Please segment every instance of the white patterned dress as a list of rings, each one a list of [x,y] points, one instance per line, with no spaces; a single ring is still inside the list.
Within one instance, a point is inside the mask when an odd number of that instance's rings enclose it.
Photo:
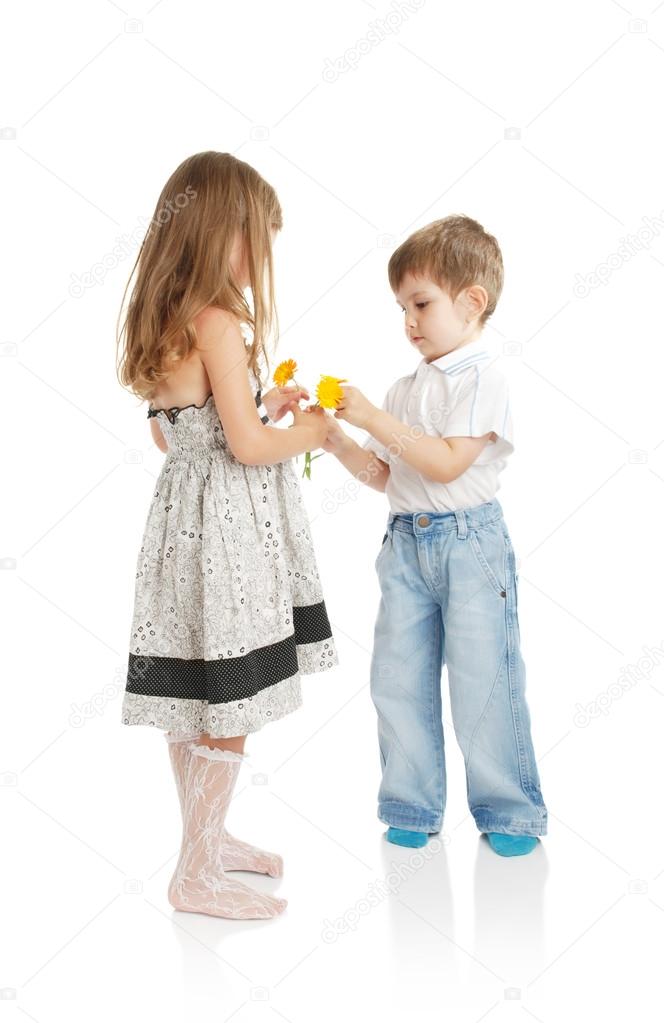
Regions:
[[[148,410],[148,418],[157,415],[169,449],[156,482],[137,559],[133,617],[130,630],[127,680],[122,705],[123,724],[153,726],[178,733],[204,731],[215,737],[244,735],[297,709],[302,703],[300,675],[326,671],[339,663],[324,600],[307,516],[292,459],[271,465],[246,465],[235,458],[228,445],[211,393],[203,405]],[[249,371],[258,413],[262,394],[254,375]]]

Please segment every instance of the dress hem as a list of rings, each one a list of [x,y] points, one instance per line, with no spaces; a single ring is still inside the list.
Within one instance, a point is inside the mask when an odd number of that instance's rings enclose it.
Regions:
[[[301,676],[309,674],[320,673],[338,665],[338,658],[335,654],[324,663],[313,660],[293,676],[261,691],[255,696],[225,704],[210,704],[205,701],[161,696],[154,696],[125,692],[122,705],[122,723],[129,726],[140,725],[181,733],[195,731],[204,732],[212,738],[223,738],[246,735],[260,730],[263,726],[286,716],[302,706]]]

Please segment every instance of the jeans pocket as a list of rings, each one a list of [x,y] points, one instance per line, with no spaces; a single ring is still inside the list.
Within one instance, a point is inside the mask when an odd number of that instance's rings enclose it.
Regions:
[[[507,574],[506,565],[509,552],[509,542],[498,523],[490,523],[484,526],[470,528],[469,541],[476,560],[486,579],[496,594],[502,598],[506,598],[506,578]]]
[[[386,532],[381,543],[381,546],[375,560],[375,567],[377,568],[380,557],[384,550],[386,549],[388,536],[388,532]]]
[[[507,552],[507,567],[508,575],[513,579],[514,585],[514,589],[515,611],[518,601],[518,591],[519,577],[516,564],[516,556],[508,529],[504,521],[500,523],[503,535]]]

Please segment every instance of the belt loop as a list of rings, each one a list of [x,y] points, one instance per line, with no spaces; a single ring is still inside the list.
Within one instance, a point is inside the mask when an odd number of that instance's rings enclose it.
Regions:
[[[468,532],[466,515],[463,509],[454,511],[457,523],[457,531],[459,539],[466,539]]]
[[[386,531],[391,540],[393,529],[394,514],[391,510],[388,515],[388,520],[386,526]]]

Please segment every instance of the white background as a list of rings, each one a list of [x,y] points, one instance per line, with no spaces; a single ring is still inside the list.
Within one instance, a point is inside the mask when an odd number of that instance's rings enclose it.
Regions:
[[[0,158],[2,173],[2,426],[5,490],[1,506],[5,666],[1,758],[5,870],[0,995],[7,1020],[202,1019],[248,1021],[428,1018],[431,1013],[465,1021],[650,1018],[660,997],[664,872],[661,784],[664,689],[661,583],[664,464],[661,299],[664,278],[661,101],[664,78],[664,5],[629,9],[615,0],[393,4],[375,2],[219,4],[162,0],[150,7],[69,1],[4,6]],[[363,900],[414,854],[385,843],[375,812],[379,759],[367,677],[379,590],[373,568],[388,514],[384,494],[348,491],[346,472],[330,455],[313,462],[313,482],[302,481],[341,665],[333,672],[304,678],[304,708],[254,735],[228,820],[233,831],[285,856],[285,878],[242,877],[290,900],[282,918],[240,923],[171,911],[165,893],[179,843],[179,809],[162,734],[120,725],[136,554],[162,454],[152,445],[145,408],[120,387],[115,376],[115,326],[127,275],[164,181],[186,155],[208,149],[234,152],[275,186],[284,210],[284,229],[275,246],[281,357],[299,361],[298,380],[313,388],[321,372],[349,378],[379,405],[390,382],[417,365],[385,275],[389,254],[414,228],[451,213],[469,213],[499,239],[507,269],[504,293],[485,335],[510,378],[517,445],[498,491],[518,557],[520,622],[535,746],[550,829],[532,855],[505,860],[488,849],[467,810],[462,758],[451,728],[446,672],[443,681],[449,796],[441,849],[370,905]],[[346,487],[334,514],[322,507],[327,492]],[[120,238],[128,246],[125,260],[109,258]],[[641,249],[620,250],[626,236],[641,237]],[[91,271],[97,282],[79,291],[73,285]]]

